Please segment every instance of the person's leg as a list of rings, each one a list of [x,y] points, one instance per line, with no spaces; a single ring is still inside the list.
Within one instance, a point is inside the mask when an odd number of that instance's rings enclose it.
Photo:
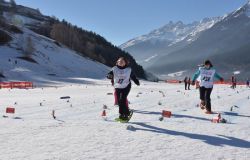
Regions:
[[[185,90],[187,90],[187,83],[185,81]]]
[[[121,97],[122,101],[124,114],[127,119],[127,115],[128,117],[130,113],[128,105],[127,97],[129,93],[131,88],[131,84],[130,84],[123,90],[122,99]]]
[[[211,112],[211,100],[210,96],[213,88],[207,88],[205,92],[205,100],[206,110],[209,112]]]
[[[129,110],[129,102],[127,98],[126,100],[126,105]]]
[[[131,88],[131,84],[129,85],[125,88],[123,89],[119,89],[118,94],[119,92],[118,96],[119,112],[123,118],[127,118],[127,116],[128,116],[130,112],[129,111],[129,107],[128,109],[126,102],[127,104],[127,97],[129,93]]]
[[[204,109],[205,103],[205,87],[201,87],[199,88],[200,94],[200,101],[201,99],[200,105],[201,109]]]
[[[122,95],[122,90],[120,89],[115,89],[116,96],[115,96],[117,99],[117,103],[119,107],[119,112],[121,118],[123,115],[124,115],[121,104],[120,98]]]
[[[114,105],[118,105],[118,101],[116,89],[115,89],[114,93],[114,97],[115,101],[114,100]]]

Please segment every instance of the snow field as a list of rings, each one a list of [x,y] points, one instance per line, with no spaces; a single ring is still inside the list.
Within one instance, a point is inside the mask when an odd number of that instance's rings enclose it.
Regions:
[[[113,88],[108,81],[93,81],[92,84],[71,85],[67,84],[63,87],[38,88],[27,90],[21,90],[17,89],[9,90],[5,89],[0,91],[0,113],[5,115],[5,110],[8,105],[16,108],[16,115],[9,115],[9,118],[0,118],[0,125],[3,126],[0,130],[0,159],[99,159],[168,159],[172,160],[176,159],[187,160],[200,159],[231,160],[235,159],[246,160],[250,159],[250,126],[249,122],[250,116],[250,112],[249,108],[250,104],[250,90],[244,87],[238,87],[235,91],[225,85],[215,86],[212,95],[212,109],[216,112],[222,113],[222,117],[229,121],[225,124],[221,123],[217,124],[210,121],[217,114],[209,115],[204,114],[202,110],[196,106],[199,102],[198,90],[185,91],[183,86],[163,83],[158,83],[142,82],[141,86],[132,86],[131,92],[128,98],[130,102],[130,108],[134,110],[134,114],[129,123],[123,124],[113,121],[118,115],[118,107],[113,106],[114,100],[113,95],[107,95],[113,92]],[[162,110],[168,110],[172,112],[172,117],[159,121]],[[103,109],[103,105],[108,105],[106,121],[101,116]],[[51,117],[52,110],[55,110],[56,120]],[[70,96],[70,99],[59,99],[63,96]],[[17,116],[20,119],[12,119]]]

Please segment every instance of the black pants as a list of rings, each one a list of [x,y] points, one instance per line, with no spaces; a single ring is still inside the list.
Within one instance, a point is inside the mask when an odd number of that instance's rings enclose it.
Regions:
[[[234,82],[233,85],[233,89],[237,88],[236,87],[236,82]]]
[[[188,83],[185,82],[185,90],[187,90]]]
[[[124,116],[128,116],[129,114],[129,109],[126,104],[127,97],[130,91],[131,87],[131,82],[126,88],[122,89],[117,88],[115,89],[116,91],[117,96],[118,100],[119,110],[120,115]]]
[[[204,101],[205,103],[206,109],[207,111],[211,111],[211,100],[210,96],[213,88],[210,88],[200,87],[200,100]]]

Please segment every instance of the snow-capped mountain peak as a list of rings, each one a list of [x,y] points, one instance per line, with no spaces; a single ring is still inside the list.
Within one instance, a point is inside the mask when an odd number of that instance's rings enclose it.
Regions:
[[[246,8],[245,13],[249,18],[250,16],[250,0],[249,0],[247,4],[245,6]]]
[[[213,18],[205,18],[199,22],[197,21],[187,24],[185,24],[181,21],[174,22],[172,21],[160,28],[152,31],[148,34],[140,36],[130,40],[127,42],[121,45],[120,48],[125,49],[146,41],[151,41],[149,42],[154,43],[158,41],[165,41],[170,42],[169,45],[175,44],[176,43],[184,39],[189,36],[193,36],[202,31],[206,29],[210,28],[217,22],[222,18],[220,17],[215,17]]]
[[[196,23],[189,24],[185,24],[181,21],[177,21],[176,23],[172,21],[169,22],[169,23],[158,29],[156,29],[152,31],[148,34],[140,36],[130,40],[127,42],[121,45],[120,48],[124,49],[132,46],[142,42],[149,41],[153,42],[158,41],[174,41],[178,39],[180,39],[184,36],[185,36],[195,27]]]
[[[246,3],[246,4],[236,10],[230,14],[225,16],[224,19],[229,19],[231,17],[238,18],[236,17],[242,16],[246,16],[250,18],[250,0]]]
[[[160,28],[152,31],[148,34],[135,38],[121,45],[120,48],[121,48],[131,53],[137,60],[137,61],[143,65],[145,65],[141,63],[148,63],[153,60],[157,57],[163,54],[168,54],[165,52],[165,48],[168,47],[174,46],[175,44],[182,43],[182,45],[186,45],[196,40],[200,33],[212,27],[219,21],[223,18],[220,17],[215,17],[211,18],[205,18],[200,21],[195,21],[191,23],[187,24],[186,24],[181,21],[174,22],[172,21]]]

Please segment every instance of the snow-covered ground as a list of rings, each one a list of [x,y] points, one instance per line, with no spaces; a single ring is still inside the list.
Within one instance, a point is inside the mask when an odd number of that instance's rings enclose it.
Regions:
[[[217,114],[207,115],[195,105],[199,103],[197,90],[185,91],[183,86],[179,84],[154,83],[144,82],[138,87],[134,85],[129,96],[130,108],[135,109],[134,114],[130,122],[125,124],[114,122],[114,118],[118,117],[118,108],[113,105],[113,95],[107,94],[113,92],[113,88],[108,81],[97,80],[88,80],[92,82],[91,84],[71,85],[67,84],[63,87],[38,88],[26,90],[15,89],[11,90],[5,89],[0,90],[0,113],[4,116],[6,107],[11,106],[16,108],[16,115],[9,115],[9,118],[0,117],[0,159],[7,160],[15,159],[22,160],[45,160],[43,159],[78,160],[92,159],[123,160],[131,159],[166,160],[250,160],[250,98],[250,89],[243,87],[238,87],[235,91],[225,85],[215,86],[212,95],[212,110],[222,113],[222,117],[229,121],[225,124],[221,123],[217,124],[210,121]],[[162,110],[168,110],[172,112],[173,116],[160,121],[159,120]],[[103,105],[108,105],[106,122],[101,116]],[[52,110],[55,110],[56,121],[51,117]],[[70,99],[59,99],[63,96],[70,96]]]

